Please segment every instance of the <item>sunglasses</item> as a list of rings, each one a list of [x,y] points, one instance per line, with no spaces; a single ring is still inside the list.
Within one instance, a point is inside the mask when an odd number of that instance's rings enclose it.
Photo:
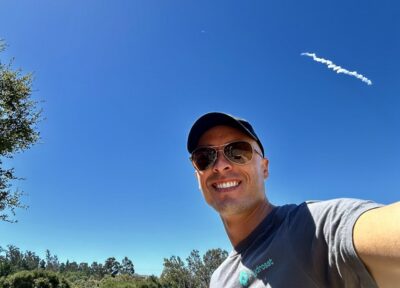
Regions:
[[[253,148],[251,144],[245,141],[237,141],[218,146],[211,146],[199,147],[194,150],[191,155],[190,159],[197,170],[203,171],[213,166],[218,156],[218,151],[222,151],[226,159],[235,164],[242,165],[247,164],[250,160],[251,162],[254,152],[258,154],[262,157],[264,156],[260,152]]]

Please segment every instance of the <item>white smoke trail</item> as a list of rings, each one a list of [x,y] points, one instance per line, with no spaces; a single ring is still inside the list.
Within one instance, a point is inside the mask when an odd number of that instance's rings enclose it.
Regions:
[[[318,58],[315,53],[301,53],[302,56],[305,56],[312,57],[314,61],[322,63],[327,65],[329,69],[333,69],[337,73],[341,73],[355,77],[359,79],[363,82],[369,85],[372,85],[372,81],[360,74],[355,71],[350,71],[334,64],[332,61],[321,58]]]

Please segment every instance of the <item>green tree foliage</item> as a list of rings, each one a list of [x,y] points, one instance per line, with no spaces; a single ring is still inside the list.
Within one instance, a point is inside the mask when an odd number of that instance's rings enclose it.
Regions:
[[[23,270],[33,270],[38,268],[39,266],[40,259],[34,252],[28,251],[24,253],[21,252],[20,249],[12,245],[7,245],[7,249],[0,247],[0,276],[6,276],[12,273]]]
[[[4,256],[0,256],[0,277],[5,276],[6,276],[12,273],[12,271],[13,267],[2,257]]]
[[[103,264],[96,262],[89,264],[85,262],[78,263],[74,261],[60,262],[57,256],[46,250],[44,260],[31,251],[22,252],[17,246],[9,245],[5,248],[0,247],[0,288],[28,288],[32,287],[39,288],[69,287],[74,288],[153,288],[201,288],[209,287],[210,279],[213,272],[227,256],[227,252],[221,249],[209,249],[202,257],[197,249],[192,251],[185,261],[175,255],[168,259],[164,259],[164,268],[161,277],[151,276],[142,276],[134,273],[134,264],[128,257],[124,257],[120,264],[115,257],[108,257]]]
[[[129,258],[125,256],[122,260],[121,267],[121,271],[120,269],[121,274],[125,274],[128,275],[133,276],[135,272],[133,263]]]
[[[78,272],[79,270],[79,266],[76,261],[70,262],[67,260],[65,266],[65,271],[72,272]]]
[[[11,184],[14,180],[19,179],[15,174],[13,168],[4,168],[2,159],[7,158],[12,158],[14,154],[25,150],[31,147],[39,138],[39,133],[36,128],[37,123],[40,118],[41,111],[37,109],[37,102],[30,98],[32,90],[32,74],[27,74],[23,75],[20,70],[12,70],[11,63],[4,65],[0,60],[0,220],[14,222],[10,217],[10,214],[15,216],[15,209],[25,207],[20,202],[21,191],[11,189]],[[0,40],[0,53],[4,50],[5,46],[4,41]]]
[[[22,268],[23,259],[23,255],[20,251],[20,249],[12,245],[8,245],[7,248],[9,249],[4,249],[3,251],[5,252],[6,256],[6,258],[12,267],[14,267],[19,270]]]
[[[204,287],[209,287],[209,285],[212,274],[228,256],[228,252],[225,250],[219,248],[217,249],[209,249],[203,256],[203,262],[202,275],[206,275],[205,276],[207,280],[203,283],[207,285]]]
[[[74,282],[73,283],[72,281],[73,285],[72,287],[77,288],[96,288],[100,287],[100,282],[99,280],[91,279],[82,278],[80,279],[79,279]]]
[[[57,271],[59,270],[60,262],[59,264],[58,258],[56,255],[52,255],[50,251],[47,248],[46,253],[46,270]]]
[[[161,277],[161,281],[163,285],[167,287],[194,288],[195,286],[195,282],[193,276],[180,257],[173,256],[168,259],[164,258],[164,268]]]
[[[13,274],[9,276],[0,278],[0,287],[5,288],[69,288],[71,287],[70,283],[58,274],[50,271],[36,270],[31,271],[21,271]]]
[[[117,261],[115,257],[110,257],[105,261],[104,265],[104,269],[105,273],[110,274],[112,274],[121,270],[121,264]]]
[[[137,281],[137,287],[140,288],[161,288],[163,287],[159,280],[156,276],[152,275],[148,277],[139,281]]]
[[[90,275],[90,268],[88,264],[89,263],[83,262],[79,264],[78,269],[80,272],[86,275]]]
[[[104,278],[105,272],[103,265],[101,263],[93,262],[92,263],[90,266],[91,275],[95,276],[98,279]]]
[[[107,288],[161,288],[163,287],[160,282],[158,278],[154,276],[144,277],[125,275],[119,275],[115,277],[106,276],[102,280],[97,283],[98,286],[94,286],[92,287]]]
[[[40,259],[39,266],[40,269],[45,269],[46,267],[46,263],[44,259],[42,259],[41,261]]]
[[[116,277],[113,277],[107,276],[102,279],[99,284],[99,287],[104,288],[137,288],[135,281],[134,283],[134,278],[124,275],[120,275]]]
[[[215,270],[226,258],[228,254],[225,250],[219,249],[211,249],[206,252],[203,257],[200,256],[199,251],[195,250],[192,251],[187,259],[186,258],[187,265],[179,257],[173,256],[168,259],[164,259],[164,268],[160,279],[164,287],[171,287],[190,288],[194,287],[199,288],[205,288],[209,287],[211,276]]]
[[[24,270],[33,270],[38,268],[39,267],[40,259],[35,253],[30,251],[26,251],[24,255],[23,260],[22,266]]]
[[[195,250],[193,250],[187,259],[188,267],[189,270],[193,276],[193,281],[195,282],[195,286],[198,287],[208,287],[208,283],[210,279],[211,275],[206,274],[206,267],[204,267],[204,264],[199,254],[199,251]]]

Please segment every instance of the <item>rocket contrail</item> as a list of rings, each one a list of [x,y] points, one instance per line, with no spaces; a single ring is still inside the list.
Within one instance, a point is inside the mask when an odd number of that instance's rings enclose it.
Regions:
[[[312,57],[314,61],[322,63],[327,65],[329,69],[333,69],[337,73],[341,73],[355,77],[359,79],[363,82],[369,85],[372,85],[372,81],[360,74],[355,71],[350,71],[334,64],[332,61],[321,58],[318,58],[315,53],[301,53],[302,56],[305,56]]]

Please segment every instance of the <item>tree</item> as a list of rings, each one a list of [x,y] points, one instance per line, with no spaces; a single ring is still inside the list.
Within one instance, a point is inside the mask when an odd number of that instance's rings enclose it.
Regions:
[[[203,261],[205,269],[205,273],[207,274],[208,279],[211,279],[212,274],[221,264],[228,256],[228,252],[225,250],[218,248],[216,249],[211,249],[207,250],[205,254],[203,256]]]
[[[56,255],[52,255],[50,251],[47,248],[46,253],[46,270],[58,271],[59,269],[60,264]]]
[[[114,258],[116,257],[109,257],[105,262],[103,268],[104,266],[104,269],[105,273],[110,274],[114,274],[119,272],[121,268],[121,264]]]
[[[46,263],[42,258],[39,263],[39,268],[44,270],[46,267]]]
[[[10,213],[15,217],[15,209],[25,207],[20,200],[22,192],[18,190],[11,191],[11,182],[20,178],[15,175],[13,168],[4,168],[2,158],[12,158],[14,154],[30,148],[40,138],[36,126],[40,118],[41,112],[37,107],[37,102],[30,98],[32,90],[32,74],[28,74],[22,75],[21,70],[12,70],[11,63],[4,65],[0,60],[0,220],[11,222],[17,222],[10,218]],[[4,41],[0,40],[0,53],[5,49],[5,45]]]
[[[192,251],[187,259],[188,267],[193,275],[195,283],[196,283],[196,287],[205,287],[203,288],[209,287],[212,274],[218,267],[228,256],[228,252],[224,250],[217,248],[219,249],[211,249],[206,252],[201,259],[199,251],[195,250]]]
[[[121,274],[126,274],[132,276],[133,276],[135,272],[133,263],[129,258],[125,256],[122,261],[121,266]]]
[[[102,263],[92,262],[91,267],[90,265],[91,274],[95,275],[99,279],[103,278],[103,277],[105,273]]]
[[[13,245],[8,245],[6,250],[0,246],[0,254],[5,254],[0,256],[0,276],[6,276],[15,272],[22,270],[31,270],[38,269],[39,267],[40,258],[33,252],[29,251],[25,251],[25,253],[22,253],[19,248]]]
[[[164,258],[164,267],[160,278],[163,286],[168,287],[190,288],[194,288],[195,284],[192,276],[189,270],[179,256],[173,256],[168,259]]]
[[[83,262],[81,262],[78,267],[79,271],[86,275],[89,275],[90,273],[90,268],[88,264],[89,263]]]
[[[6,276],[12,273],[12,267],[9,261],[8,262],[7,256],[0,255],[0,279],[2,276]],[[7,250],[6,250],[0,246],[0,253],[6,253]]]
[[[8,250],[4,251],[6,252],[6,258],[7,260],[10,264],[14,271],[19,270],[22,266],[23,258],[23,254],[21,253],[19,248],[13,245],[9,245],[7,246]]]
[[[212,274],[217,268],[226,258],[228,255],[227,251],[220,249],[211,249],[206,252],[202,258],[197,250],[192,250],[188,258],[186,259],[187,265],[178,257],[173,256],[168,259],[164,259],[164,268],[161,277],[162,284],[167,287],[178,287],[189,288],[193,287],[200,288],[205,288],[209,287]]]
[[[22,267],[25,270],[31,270],[38,269],[39,267],[40,258],[35,253],[30,251],[26,251],[23,256]]]
[[[207,285],[209,280],[207,277],[208,276],[202,260],[199,254],[199,250],[193,250],[190,254],[188,258],[186,260],[188,264],[188,268],[191,273],[192,273],[196,288],[197,287],[207,287],[210,285]]]
[[[68,259],[65,265],[65,271],[72,272],[78,272],[79,267],[77,263],[78,262],[72,261],[74,262],[69,262]]]

